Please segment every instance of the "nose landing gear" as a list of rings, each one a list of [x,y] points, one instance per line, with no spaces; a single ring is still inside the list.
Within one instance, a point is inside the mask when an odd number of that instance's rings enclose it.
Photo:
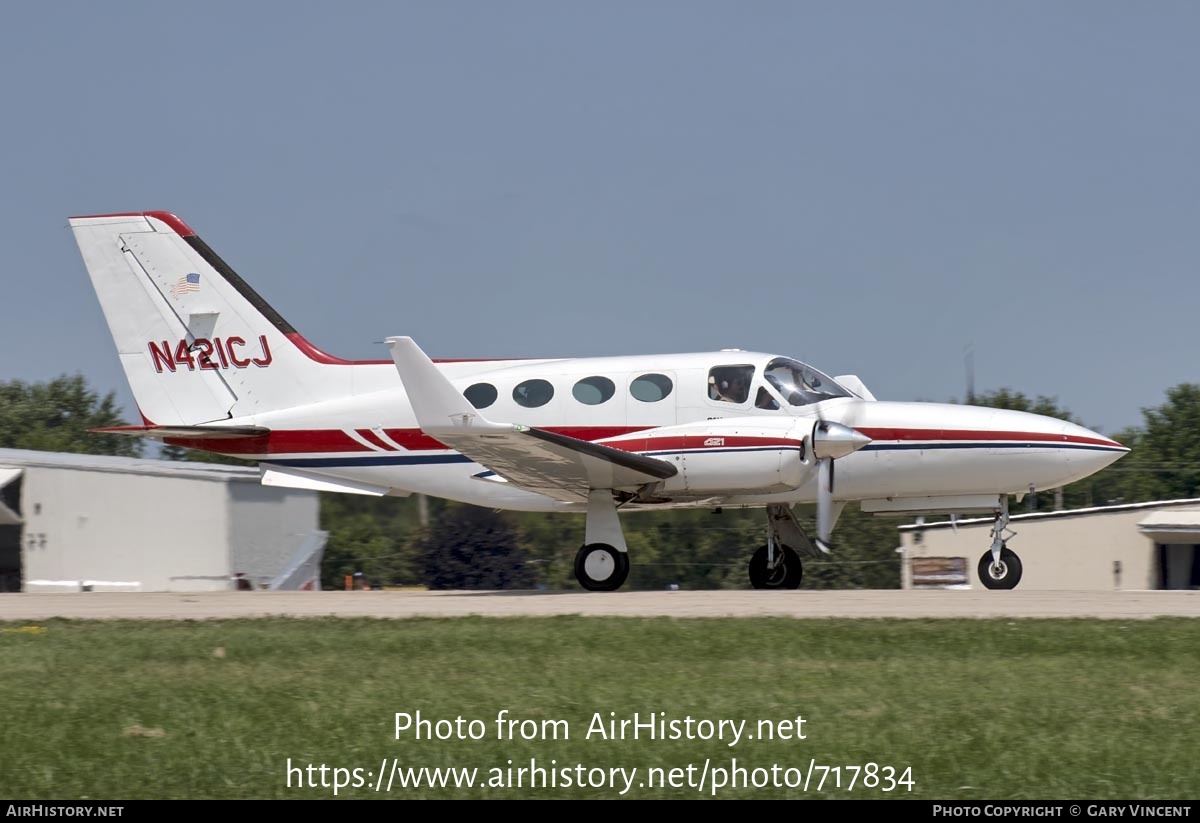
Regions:
[[[1000,497],[1000,508],[992,528],[993,539],[991,548],[979,559],[978,574],[983,585],[989,589],[1014,589],[1020,580],[1022,575],[1022,565],[1018,556],[1011,550],[1007,548],[1005,532],[1009,532],[1007,537],[1016,536],[1008,527],[1009,519],[1008,494]]]

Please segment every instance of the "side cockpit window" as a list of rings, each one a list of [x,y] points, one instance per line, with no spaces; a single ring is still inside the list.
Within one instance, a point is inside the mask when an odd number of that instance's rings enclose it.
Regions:
[[[714,366],[710,371],[708,379],[708,393],[711,400],[736,404],[745,404],[749,398],[750,386],[754,373],[754,367],[750,365]]]
[[[777,410],[780,408],[778,403],[766,388],[760,386],[757,392],[755,404],[756,408],[770,410]]]

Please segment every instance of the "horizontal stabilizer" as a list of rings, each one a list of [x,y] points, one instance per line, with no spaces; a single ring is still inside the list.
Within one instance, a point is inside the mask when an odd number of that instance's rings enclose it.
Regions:
[[[195,439],[212,440],[237,439],[259,437],[269,434],[270,429],[256,426],[232,426],[197,425],[193,426],[125,426],[90,429],[93,433],[128,435],[156,439]]]
[[[408,496],[407,492],[397,494],[389,488],[312,474],[292,469],[282,469],[275,467],[261,466],[261,485],[330,492],[351,493],[373,496],[382,496],[390,493],[394,496]]]

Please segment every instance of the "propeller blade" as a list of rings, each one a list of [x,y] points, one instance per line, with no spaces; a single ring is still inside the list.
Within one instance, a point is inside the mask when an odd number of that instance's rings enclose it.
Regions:
[[[819,460],[818,467],[817,528],[817,547],[828,554],[832,526],[834,479],[834,460],[830,458]]]
[[[870,443],[871,439],[856,429],[819,417],[813,428],[812,439],[812,452],[818,463],[817,526],[817,537],[814,543],[822,552],[829,553],[831,548],[830,537],[840,509],[834,501],[835,481],[834,463],[836,459],[848,455]]]

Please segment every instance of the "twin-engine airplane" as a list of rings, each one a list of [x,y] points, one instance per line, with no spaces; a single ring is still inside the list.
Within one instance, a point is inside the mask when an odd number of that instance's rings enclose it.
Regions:
[[[794,589],[802,582],[801,552],[821,556],[845,502],[859,500],[864,511],[883,514],[990,512],[995,515],[991,545],[979,561],[979,577],[988,589],[1012,589],[1021,578],[1021,561],[1007,546],[1009,495],[1062,486],[1100,470],[1129,451],[1113,440],[1063,420],[1014,411],[949,404],[877,401],[856,376],[831,377],[790,357],[745,351],[569,359],[433,361],[408,337],[389,337],[390,361],[346,361],[325,353],[303,338],[187,225],[169,212],[74,216],[71,225],[141,413],[143,425],[107,429],[260,462],[263,484],[372,495],[426,494],[497,509],[586,513],[585,539],[575,558],[575,577],[587,590],[616,590],[631,569],[618,511],[697,507],[760,507],[766,509],[766,540],[748,562],[754,588]],[[794,503],[817,503],[817,532],[811,541],[792,514]]]

